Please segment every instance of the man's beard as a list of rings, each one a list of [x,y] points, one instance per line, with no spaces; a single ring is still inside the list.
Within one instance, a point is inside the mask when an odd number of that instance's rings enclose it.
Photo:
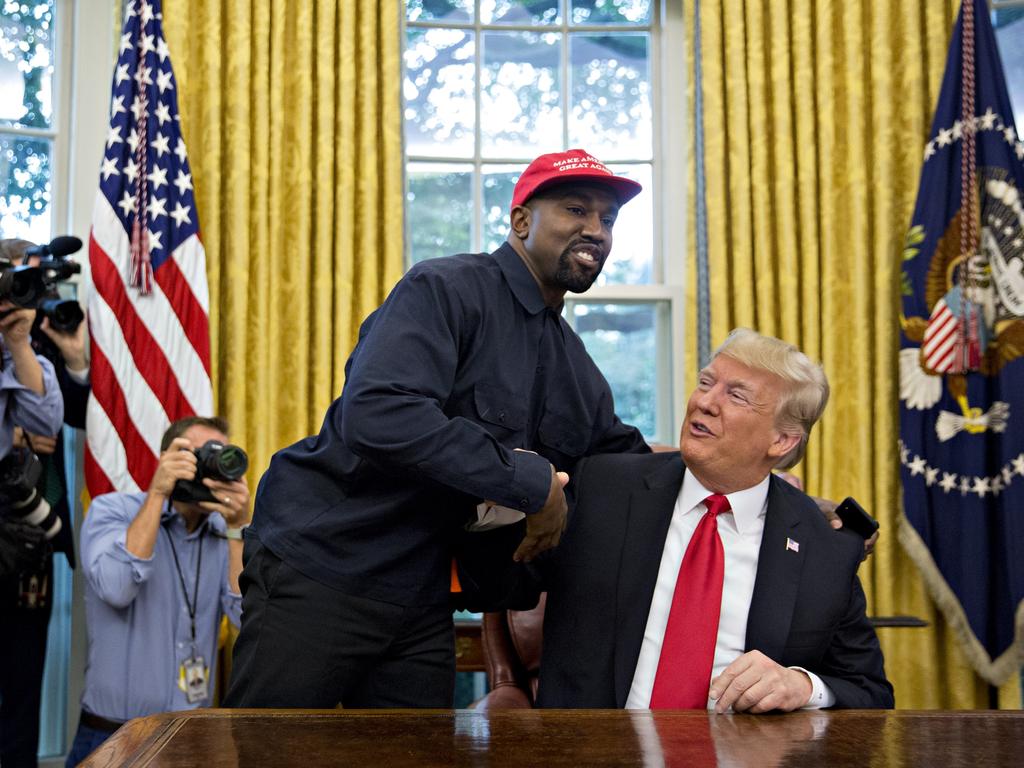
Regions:
[[[590,288],[602,271],[603,261],[598,265],[596,270],[592,272],[581,272],[576,269],[572,255],[574,248],[570,247],[563,251],[559,258],[555,278],[557,284],[569,292],[578,293],[586,292]]]

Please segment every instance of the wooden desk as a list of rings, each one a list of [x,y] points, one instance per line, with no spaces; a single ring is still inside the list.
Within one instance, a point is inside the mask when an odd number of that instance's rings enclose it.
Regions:
[[[403,710],[200,710],[139,718],[126,724],[82,765],[92,768],[115,766],[179,767],[294,766],[535,766],[585,768],[608,766],[748,766],[762,768],[785,765],[858,766],[1020,766],[1024,750],[1024,712],[896,712],[874,711],[802,712],[783,715],[711,715],[701,712],[629,712],[618,710],[505,710],[486,714],[473,711]]]

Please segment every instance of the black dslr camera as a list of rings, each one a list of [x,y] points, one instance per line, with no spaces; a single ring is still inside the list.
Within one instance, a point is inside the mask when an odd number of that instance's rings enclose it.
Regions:
[[[18,519],[40,529],[47,540],[53,539],[62,528],[61,520],[37,489],[42,470],[42,464],[34,453],[25,449],[14,449],[0,461],[0,514],[9,519]]]
[[[193,452],[197,459],[196,474],[194,480],[178,480],[172,492],[172,500],[188,503],[217,501],[209,488],[202,483],[203,478],[208,477],[219,480],[232,481],[240,479],[245,473],[248,467],[248,458],[246,452],[238,446],[211,440]]]
[[[66,258],[70,254],[78,251],[82,244],[79,238],[71,236],[58,236],[49,243],[28,248],[21,264],[15,264],[9,259],[0,259],[0,300],[7,300],[21,308],[38,309],[49,318],[52,326],[58,331],[73,332],[83,320],[84,316],[78,303],[72,300],[62,300],[54,295],[56,283],[67,280],[82,270],[79,264]],[[30,266],[27,262],[33,255],[40,258],[38,266]]]

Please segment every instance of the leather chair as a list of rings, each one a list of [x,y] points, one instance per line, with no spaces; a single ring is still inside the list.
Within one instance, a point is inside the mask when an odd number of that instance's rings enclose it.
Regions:
[[[532,708],[535,704],[541,655],[543,618],[547,594],[542,594],[536,607],[526,611],[503,611],[484,614],[482,629],[483,652],[490,691],[473,706],[478,710],[517,708]]]

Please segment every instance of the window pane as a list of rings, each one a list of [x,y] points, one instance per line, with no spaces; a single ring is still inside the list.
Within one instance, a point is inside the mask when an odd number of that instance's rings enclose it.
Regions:
[[[533,24],[556,24],[561,22],[561,17],[559,13],[560,0],[481,0],[481,22],[486,23]]]
[[[992,12],[997,41],[1002,60],[1007,88],[1015,116],[1014,121],[1019,134],[1024,135],[1024,47],[1020,44],[1024,37],[1024,7],[1002,9]]]
[[[474,98],[474,73],[475,47],[471,34],[456,30],[411,28],[408,32],[406,49],[404,53],[405,73],[403,84],[406,147],[409,154],[435,157],[444,156],[472,158],[473,154],[475,117]]]
[[[656,278],[653,272],[653,236],[654,232],[652,174],[651,165],[610,165],[615,173],[631,178],[643,185],[643,191],[621,208],[613,230],[613,245],[610,259],[606,263],[598,280],[598,285],[625,284],[629,285],[654,283]]]
[[[570,37],[571,74],[571,116],[569,121],[570,145],[583,147],[606,162],[617,159],[634,158],[650,158],[652,154],[652,120],[649,55],[649,35],[644,32],[612,35],[574,35]]]
[[[429,258],[471,251],[472,187],[472,166],[410,163],[407,168],[407,192],[406,203],[409,225],[408,240],[413,263]]]
[[[651,0],[572,0],[571,20],[573,24],[623,24],[628,23],[649,24],[651,16]]]
[[[649,440],[658,437],[658,414],[656,408],[659,377],[666,375],[658,366],[666,363],[658,352],[662,345],[659,337],[667,333],[667,323],[661,321],[658,315],[666,315],[668,310],[657,303],[599,304],[572,301],[570,322],[583,341],[588,351],[610,384],[614,396],[616,412],[622,420],[637,427]]]
[[[40,128],[50,128],[52,115],[52,80],[53,76],[52,35],[53,2],[13,2],[6,0],[0,6],[0,124]]]
[[[561,49],[561,35],[552,33],[540,34],[522,32],[484,34],[484,60],[481,88],[482,153],[491,156],[532,156],[562,149],[562,100],[559,72]]]
[[[473,8],[473,0],[407,0],[407,20],[412,21],[436,21],[441,20],[449,22],[466,22],[472,20]]]
[[[483,249],[488,252],[495,250],[507,237],[509,230],[509,210],[515,184],[523,166],[499,166],[493,165],[483,167],[483,200],[484,206]]]
[[[6,238],[20,238],[37,242],[45,242],[50,239],[51,227],[51,168],[52,142],[47,139],[7,134],[0,136],[0,230]]]

